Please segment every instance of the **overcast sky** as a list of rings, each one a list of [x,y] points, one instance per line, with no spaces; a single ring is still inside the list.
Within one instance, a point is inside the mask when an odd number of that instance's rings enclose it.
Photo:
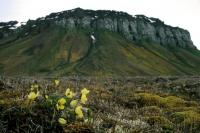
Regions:
[[[154,17],[158,18],[162,20],[168,25],[177,26],[189,30],[192,39],[195,45],[200,49],[200,0],[0,0],[0,21],[18,20],[19,22],[26,21],[29,19],[35,19],[49,14],[53,12],[57,12],[65,10],[74,9],[72,8],[80,7],[86,9],[92,9],[96,10],[100,9],[115,10],[128,12],[130,15],[143,14],[149,17]]]

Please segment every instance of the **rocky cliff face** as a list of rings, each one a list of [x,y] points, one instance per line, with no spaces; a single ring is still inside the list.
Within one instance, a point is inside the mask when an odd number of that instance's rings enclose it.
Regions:
[[[100,11],[84,10],[80,8],[75,9],[57,13],[53,13],[49,15],[44,18],[40,18],[34,21],[28,21],[24,28],[30,30],[23,33],[27,35],[27,34],[35,29],[41,29],[41,27],[48,27],[48,25],[54,24],[59,25],[68,30],[75,28],[88,28],[93,30],[93,31],[102,29],[103,30],[107,30],[120,33],[122,35],[126,38],[131,41],[135,41],[146,40],[157,43],[162,45],[171,46],[176,46],[186,48],[197,48],[193,44],[188,31],[177,27],[173,27],[166,25],[158,19],[154,18],[149,18],[143,15],[138,15],[134,16],[134,17],[126,13],[122,12],[99,10]]]

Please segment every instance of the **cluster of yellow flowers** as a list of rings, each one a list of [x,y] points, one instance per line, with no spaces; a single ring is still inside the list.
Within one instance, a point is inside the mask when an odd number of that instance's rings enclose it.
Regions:
[[[54,114],[62,114],[62,116],[63,117],[56,117],[58,118],[58,122],[62,125],[63,125],[67,123],[68,115],[64,116],[63,115],[64,114],[70,110],[72,111],[75,117],[73,118],[79,119],[83,119],[84,117],[84,112],[83,110],[87,109],[83,107],[82,106],[81,104],[86,104],[87,100],[87,95],[88,95],[90,91],[87,89],[86,88],[82,89],[80,95],[79,94],[72,91],[71,89],[67,88],[65,92],[65,97],[62,97],[56,100],[56,101],[52,99],[50,95],[49,96],[45,94],[44,97],[45,101],[51,101],[51,106],[52,105],[54,106],[54,110],[55,110]],[[34,84],[32,85],[31,86],[31,91],[28,96],[28,100],[30,101],[34,101],[38,96],[42,96],[38,90],[39,86],[40,85]],[[60,81],[58,80],[54,80],[54,87],[58,87],[60,83]],[[53,101],[57,102],[54,104],[52,101]]]
[[[82,106],[78,105],[80,106],[78,106],[75,108],[75,112],[78,118],[83,118],[84,117],[83,114],[82,110]]]
[[[81,95],[82,93],[81,98],[81,103],[85,104],[87,101],[87,94],[89,93],[89,89],[88,91],[85,87],[82,91],[81,89]]]
[[[80,103],[79,100],[74,98],[76,94],[68,88],[65,93],[66,99],[62,98],[59,99],[56,105],[57,110],[64,110],[66,102],[68,101],[66,100],[70,100],[70,107],[73,108],[77,118],[80,119],[84,118],[84,116],[81,104],[86,104],[87,100],[87,95],[89,94],[89,90],[88,90],[85,88],[81,90],[81,94]],[[59,117],[58,122],[63,125],[64,123],[65,125],[66,121],[64,118],[60,118]]]
[[[38,90],[39,86],[36,84],[32,85],[31,86],[31,91],[28,96],[28,100],[33,101],[40,95],[40,92]]]

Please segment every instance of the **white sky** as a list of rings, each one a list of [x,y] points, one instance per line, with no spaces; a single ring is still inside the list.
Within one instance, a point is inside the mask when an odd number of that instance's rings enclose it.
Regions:
[[[92,9],[96,10],[100,9],[115,10],[128,12],[130,15],[143,14],[149,17],[154,17],[158,18],[162,20],[168,25],[177,26],[189,30],[193,41],[196,46],[200,49],[200,0],[0,0],[0,21],[17,20],[21,22],[30,19],[35,19],[49,14],[53,12],[57,12],[71,9],[79,7],[86,9]]]

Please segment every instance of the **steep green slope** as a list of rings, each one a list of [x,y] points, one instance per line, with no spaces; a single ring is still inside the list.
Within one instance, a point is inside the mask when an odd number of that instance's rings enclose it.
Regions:
[[[109,75],[160,75],[176,75],[193,74],[195,75],[200,73],[200,53],[198,50],[189,50],[181,48],[168,48],[160,45],[143,42],[136,44],[125,39],[120,35],[116,33],[102,30],[95,31],[95,37],[97,41],[93,45],[90,35],[91,31],[83,29],[66,31],[65,29],[56,26],[49,28],[38,34],[29,36],[7,43],[0,42],[0,71],[2,75],[70,75],[74,74],[83,75],[96,75],[100,76]]]
[[[200,72],[200,67],[199,69],[200,63],[200,51],[199,51],[195,49],[186,49],[175,47],[163,47],[160,45],[153,44],[147,43],[149,44],[144,44],[145,49],[146,48],[156,55],[160,57],[167,62],[171,64],[178,69],[181,73],[188,74],[199,74]]]

